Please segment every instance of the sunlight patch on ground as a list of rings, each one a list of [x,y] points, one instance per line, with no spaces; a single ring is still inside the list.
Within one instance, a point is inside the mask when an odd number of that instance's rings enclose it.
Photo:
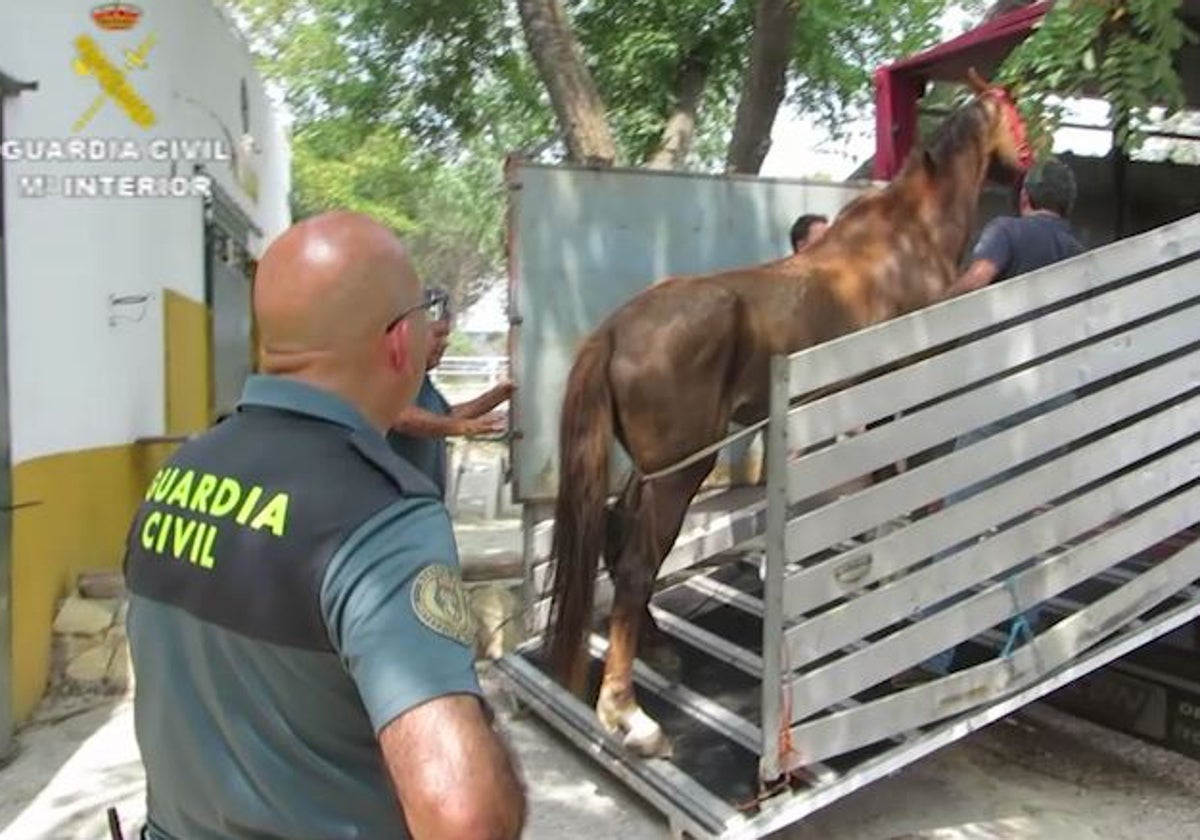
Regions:
[[[118,807],[126,834],[131,836],[144,814],[144,778],[133,730],[132,705],[125,703],[113,709],[96,710],[69,722],[79,728],[92,728],[94,733],[64,759],[62,748],[51,741],[63,740],[65,745],[71,743],[66,723],[25,735],[29,763],[22,774],[37,779],[40,775],[47,780],[18,814],[0,832],[0,840],[101,840],[108,836],[105,812],[110,805]],[[32,765],[35,761],[46,765],[42,775]],[[23,795],[17,791],[5,791],[4,797]]]
[[[1033,821],[1025,817],[1011,817],[1001,819],[967,823],[934,829],[920,835],[921,840],[1022,840],[1041,836]]]

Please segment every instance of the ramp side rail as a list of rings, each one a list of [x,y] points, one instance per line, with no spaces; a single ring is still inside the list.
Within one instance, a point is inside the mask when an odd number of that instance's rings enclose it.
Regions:
[[[761,772],[766,779],[984,706],[1048,677],[1200,577],[1200,545],[1146,566],[1116,588],[1088,586],[1200,520],[1200,216],[773,362],[764,601],[763,738]],[[997,627],[1010,633],[995,655],[905,691],[891,690],[890,679]],[[910,459],[910,468],[887,480],[796,514],[795,506],[899,459]],[[1066,611],[1037,609],[1065,599],[1076,605]],[[979,433],[986,425],[1006,421],[988,437]],[[921,515],[948,496],[955,502]],[[1056,621],[1030,622],[1030,611]]]

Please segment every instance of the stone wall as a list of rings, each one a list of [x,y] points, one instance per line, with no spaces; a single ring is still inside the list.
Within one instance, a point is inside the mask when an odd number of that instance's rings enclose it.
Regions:
[[[521,613],[520,582],[472,582],[468,580],[466,585],[471,608],[476,620],[476,657],[484,659],[497,659],[510,652],[523,641],[524,623]]]
[[[125,630],[126,598],[120,573],[82,575],[77,590],[60,603],[54,624],[53,665],[49,694],[55,698],[125,693],[132,685],[133,675]],[[523,626],[520,614],[520,581],[512,579],[512,561],[507,564],[488,564],[484,569],[469,563],[465,570],[469,602],[477,624],[476,655],[480,658],[497,658],[512,650],[521,640]]]
[[[72,696],[94,694],[121,694],[131,686],[132,677],[125,631],[126,602],[120,573],[81,574],[77,590],[60,603],[53,626],[53,663],[49,693],[54,696]]]

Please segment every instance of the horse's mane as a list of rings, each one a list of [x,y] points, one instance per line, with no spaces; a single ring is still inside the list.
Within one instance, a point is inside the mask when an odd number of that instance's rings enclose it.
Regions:
[[[956,110],[941,123],[930,138],[915,145],[903,169],[907,170],[923,165],[923,159],[927,154],[936,167],[955,156],[965,147],[975,143],[982,133],[988,119],[987,112],[981,100],[974,99]]]
[[[834,228],[839,234],[847,229],[846,221],[870,218],[882,206],[889,206],[909,195],[908,180],[905,176],[925,169],[927,157],[936,171],[966,148],[976,143],[986,128],[989,117],[986,107],[980,99],[974,98],[959,107],[943,120],[930,137],[914,146],[901,170],[891,182],[881,188],[869,190],[848,202],[836,216]]]

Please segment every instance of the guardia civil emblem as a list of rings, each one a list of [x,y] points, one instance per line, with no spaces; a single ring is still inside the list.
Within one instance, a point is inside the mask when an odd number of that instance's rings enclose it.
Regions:
[[[468,646],[473,644],[475,636],[475,622],[461,577],[455,569],[441,565],[434,565],[426,568],[418,575],[412,588],[412,602],[415,613],[420,621],[438,633]]]

